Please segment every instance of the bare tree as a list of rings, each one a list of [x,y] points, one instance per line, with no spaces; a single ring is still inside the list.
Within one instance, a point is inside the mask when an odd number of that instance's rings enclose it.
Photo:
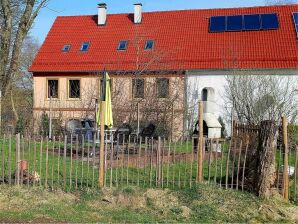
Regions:
[[[0,44],[1,48],[0,57],[0,90],[2,90],[3,95],[10,91],[12,81],[19,71],[20,61],[23,43],[28,33],[31,28],[34,21],[37,16],[42,8],[45,7],[49,0],[26,0],[28,1],[20,0],[0,0],[0,26],[1,30],[0,37]]]
[[[240,75],[232,75],[226,76],[227,83],[225,86],[225,104],[229,106],[234,105],[234,109],[238,120],[250,124],[258,124],[263,120],[271,120],[278,121],[283,114],[295,121],[297,117],[297,101],[296,90],[297,80],[288,76],[270,75],[255,75],[244,74]]]

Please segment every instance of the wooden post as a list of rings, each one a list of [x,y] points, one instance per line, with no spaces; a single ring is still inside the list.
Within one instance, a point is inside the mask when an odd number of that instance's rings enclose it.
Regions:
[[[138,102],[137,104],[137,136],[139,136],[140,130],[140,106]]]
[[[284,115],[282,118],[282,130],[283,138],[284,156],[284,162],[283,179],[283,192],[284,200],[285,198],[288,202],[289,194],[289,183],[288,166],[288,140],[287,129],[288,125],[287,123],[287,119]]]
[[[99,177],[99,188],[103,188],[104,187],[105,175],[105,170],[104,172],[105,166],[105,161],[104,163],[105,158],[104,154],[105,150],[104,137],[105,124],[104,126],[105,117],[105,113],[106,103],[107,102],[103,101],[101,103],[101,108],[100,125],[100,152]]]
[[[200,183],[203,181],[203,103],[201,100],[199,103],[199,125],[198,142],[198,155],[197,168],[198,166],[197,173],[197,182]]]
[[[2,134],[2,92],[0,89],[0,137]]]

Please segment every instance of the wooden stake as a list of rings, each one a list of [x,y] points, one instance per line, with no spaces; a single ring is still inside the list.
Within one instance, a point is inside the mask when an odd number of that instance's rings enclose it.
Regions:
[[[245,151],[244,162],[243,166],[242,181],[242,191],[244,191],[244,187],[245,173],[246,164],[247,152],[249,144],[249,138],[247,138],[246,146]]]
[[[5,174],[5,145],[6,139],[5,141],[5,136],[4,134],[2,145],[2,179],[4,182]],[[1,100],[0,103],[1,105]]]
[[[66,158],[67,142],[67,137],[65,134],[64,143],[64,149],[63,164],[63,180],[64,190],[66,187]]]
[[[283,137],[284,155],[284,162],[283,179],[283,195],[285,200],[288,201],[289,197],[289,183],[288,166],[288,140],[287,127],[288,129],[287,119],[284,115],[282,118],[282,127]]]
[[[112,141],[111,144],[111,148],[110,163],[110,188],[112,188],[113,184],[113,161],[114,153],[113,138],[113,134],[111,137]]]
[[[55,148],[55,142],[56,144],[55,140],[55,136],[53,137],[52,148],[52,157],[51,162],[52,160],[51,173],[51,181],[52,191],[54,188],[54,170],[55,162],[54,164],[55,160],[55,156],[54,152]],[[29,148],[30,150],[30,147]]]
[[[75,188],[77,191],[78,187],[78,169],[79,157],[78,153],[79,149],[79,142],[78,135],[76,135],[76,163],[75,178]]]
[[[190,172],[190,178],[189,182],[190,180],[190,186],[189,184],[191,190],[192,186],[193,174],[193,170],[194,156],[194,147],[193,142],[194,144],[194,138],[192,138],[192,142],[191,157]]]
[[[296,194],[298,194],[297,190],[298,190],[297,180],[298,178],[298,146],[296,146],[296,150],[295,163],[295,178],[294,182],[295,186],[294,188],[295,196],[295,200],[297,200],[298,195]]]
[[[11,168],[12,170],[11,164],[12,166],[11,162],[12,146],[11,135],[9,135],[9,146],[8,161],[8,171],[9,185],[13,184],[12,183],[12,173]]]
[[[170,164],[171,160],[170,162],[170,157],[171,153],[170,155],[171,151],[170,153],[171,149],[171,146],[172,142],[170,138],[169,146],[168,147],[168,151],[167,158],[168,156],[167,161],[167,189],[169,186],[169,178]]]
[[[241,140],[240,145],[238,158],[237,169],[236,184],[236,190],[240,189],[239,188],[239,179],[240,165],[241,158],[242,146],[242,142]]]
[[[218,161],[218,157],[217,159],[218,155],[217,156],[218,152],[218,147],[219,143],[217,138],[216,143],[215,158],[215,167],[214,182],[214,188],[216,186],[217,182],[217,171]]]
[[[73,161],[73,136],[71,133],[70,140],[70,162],[69,175],[70,179],[69,177],[69,187],[71,191],[72,188],[72,177]]]
[[[104,156],[105,150],[105,145],[104,138],[105,140],[105,135],[104,130],[105,132],[105,124],[104,126],[105,120],[105,113],[106,103],[105,101],[101,101],[101,106],[100,125],[100,150],[99,173],[99,188],[103,188],[104,187],[105,177],[105,154]]]
[[[45,181],[45,188],[48,188],[48,162],[49,156],[48,158],[49,152],[49,139],[47,136],[46,143],[46,166]]]
[[[197,148],[198,150],[197,155],[198,153],[197,168],[197,181],[198,183],[202,183],[203,179],[203,103],[201,100],[199,103],[199,127],[198,142],[198,146]]]
[[[225,185],[226,184],[225,188],[228,189],[228,185],[229,171],[229,165],[230,155],[232,143],[232,139],[231,139],[228,150],[226,165],[226,181]]]
[[[93,153],[92,164],[92,188],[94,188],[95,171],[95,157],[96,149],[95,151],[96,147],[96,132],[93,137],[93,145],[92,149]]]
[[[89,188],[89,180],[90,166],[90,136],[88,136],[88,140],[87,153],[87,188]],[[113,141],[112,139],[112,143],[113,145]]]
[[[85,143],[84,136],[83,134],[82,136],[82,149],[81,164],[81,189],[83,188],[84,176],[84,160],[85,146],[84,141]]]
[[[60,163],[61,149],[61,144],[60,146],[61,142],[61,136],[59,136],[58,149],[58,159],[57,164],[58,162],[57,167],[57,181],[59,187],[60,185]]]
[[[40,164],[39,165],[40,171],[39,169],[40,177],[40,186],[42,186],[42,164],[43,150],[43,137],[41,138],[40,147],[40,156],[39,154],[40,158],[40,162],[39,160]]]
[[[33,173],[35,176],[36,172],[36,153],[37,155],[36,151],[37,147],[36,149],[36,142],[34,139],[34,148],[33,163]],[[33,181],[33,185],[34,187],[36,183],[36,179],[34,176]]]

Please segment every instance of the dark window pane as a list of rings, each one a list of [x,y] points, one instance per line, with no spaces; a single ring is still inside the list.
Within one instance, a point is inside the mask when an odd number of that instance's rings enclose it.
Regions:
[[[64,45],[63,49],[62,47],[62,52],[69,52],[69,51],[71,47],[71,45],[67,44],[68,45]]]
[[[165,78],[161,78],[157,79],[157,97],[160,98],[167,98],[169,95],[169,79]]]
[[[80,80],[69,80],[69,98],[80,98]]]
[[[253,14],[251,15],[244,15],[244,29],[247,30],[259,30],[261,27],[260,19],[260,15],[258,14]]]
[[[243,26],[242,23],[243,25],[243,19],[242,15],[238,15],[236,16],[227,16],[227,31],[241,31]]]
[[[207,101],[208,97],[208,90],[207,89],[203,89],[202,92],[202,101]]]
[[[84,42],[81,47],[81,51],[88,51],[90,43],[88,42]]]
[[[215,16],[210,18],[210,24],[209,31],[212,32],[224,32],[226,29],[226,17],[224,16]]]
[[[144,79],[133,79],[132,81],[133,81],[132,86],[133,88],[132,87],[133,97],[136,98],[144,98]]]
[[[58,98],[58,80],[48,80],[48,98]]]
[[[262,29],[278,29],[279,25],[278,21],[278,17],[277,14],[261,14],[261,19]]]
[[[149,40],[147,41],[146,41],[145,45],[145,49],[148,50],[153,49],[154,43],[154,41],[153,40]]]
[[[118,46],[118,50],[126,50],[127,48],[127,43],[129,42],[125,41],[120,41]]]

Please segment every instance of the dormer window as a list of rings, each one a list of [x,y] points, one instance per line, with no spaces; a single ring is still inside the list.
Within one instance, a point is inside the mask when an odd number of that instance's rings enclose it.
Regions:
[[[63,52],[69,52],[71,47],[71,45],[69,44],[65,44],[61,50]]]
[[[154,46],[154,41],[152,40],[147,40],[145,44],[145,50],[152,50]]]
[[[118,50],[126,50],[127,49],[128,41],[124,40],[122,41],[120,41],[118,46]]]
[[[84,52],[89,50],[90,43],[88,42],[84,42],[81,47],[80,50],[81,51],[83,51]]]

